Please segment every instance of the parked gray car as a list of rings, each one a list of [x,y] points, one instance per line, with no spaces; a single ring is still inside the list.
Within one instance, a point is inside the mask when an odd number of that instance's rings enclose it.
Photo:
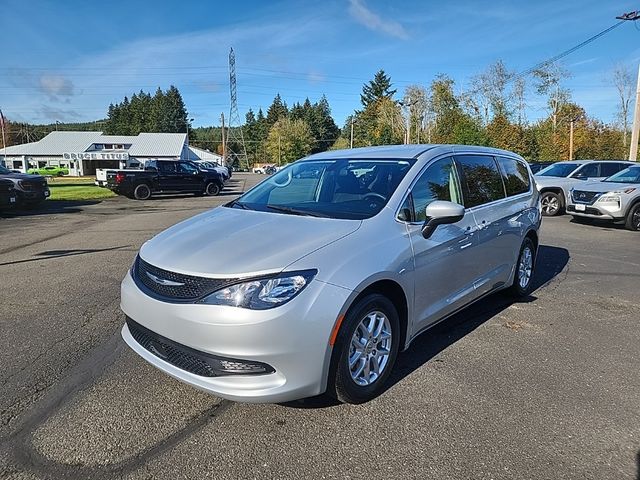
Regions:
[[[122,284],[121,307],[127,317],[121,333],[128,345],[147,361],[173,377],[227,399],[251,402],[280,402],[328,393],[343,402],[362,403],[378,394],[389,377],[399,351],[406,349],[420,333],[484,296],[503,289],[519,297],[530,293],[538,246],[538,231],[541,220],[538,194],[526,161],[511,152],[479,147],[442,145],[406,145],[324,152],[290,164],[232,202],[175,225],[144,244]]]
[[[570,200],[566,210],[577,219],[586,218],[618,222],[623,222],[628,230],[640,231],[640,165],[636,164],[602,181],[584,184],[571,190]]]
[[[618,161],[577,160],[575,161],[565,161],[557,162],[537,172],[534,177],[541,195],[542,215],[547,216],[554,216],[564,213],[570,189],[590,179],[592,180],[606,178],[633,164],[632,162]]]

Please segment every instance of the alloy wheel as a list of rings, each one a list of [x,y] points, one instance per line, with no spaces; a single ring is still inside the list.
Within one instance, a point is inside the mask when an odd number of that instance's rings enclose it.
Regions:
[[[558,212],[559,208],[559,202],[557,196],[548,195],[544,195],[541,200],[541,206],[543,213],[553,216]]]
[[[518,266],[518,280],[520,288],[524,290],[527,288],[531,279],[533,268],[533,254],[531,249],[527,246],[523,249]]]
[[[348,359],[350,373],[353,380],[358,386],[367,386],[373,384],[380,377],[387,366],[392,345],[392,333],[390,321],[385,314],[379,311],[374,311],[367,314],[359,323],[354,332],[350,343]]]

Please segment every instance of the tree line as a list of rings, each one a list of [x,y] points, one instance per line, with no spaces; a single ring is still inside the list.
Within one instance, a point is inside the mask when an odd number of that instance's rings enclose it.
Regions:
[[[175,86],[171,85],[165,92],[159,86],[154,95],[148,93],[141,90],[129,98],[125,96],[122,102],[109,105],[105,130],[107,134],[116,135],[137,135],[142,132],[183,133],[187,132],[188,117],[186,108],[180,92]]]
[[[572,122],[574,134],[574,158],[626,159],[629,146],[630,115],[634,90],[634,77],[626,67],[616,66],[609,79],[618,94],[618,114],[615,122],[608,124],[588,115],[585,109],[574,101],[565,83],[571,74],[559,64],[549,64],[537,70],[528,78],[517,75],[499,60],[471,78],[464,89],[446,74],[437,75],[428,85],[409,85],[400,93],[383,69],[362,86],[359,108],[349,115],[341,129],[334,122],[329,103],[325,95],[313,103],[308,99],[289,107],[278,93],[264,114],[262,108],[247,111],[242,129],[249,164],[268,162],[284,164],[306,155],[331,149],[405,143],[447,143],[483,145],[511,150],[530,160],[561,160],[569,158],[569,133]],[[36,140],[52,129],[102,130],[110,134],[135,135],[141,132],[187,132],[189,124],[188,113],[179,90],[172,85],[165,91],[158,87],[154,95],[141,91],[119,103],[109,105],[107,118],[101,121],[78,124],[36,126],[8,122],[7,145]],[[189,128],[190,143],[222,154],[222,132],[219,126]],[[533,122],[526,117],[532,101],[545,106],[545,115]],[[230,142],[228,152],[242,152],[242,146]],[[231,138],[241,137],[238,131]]]

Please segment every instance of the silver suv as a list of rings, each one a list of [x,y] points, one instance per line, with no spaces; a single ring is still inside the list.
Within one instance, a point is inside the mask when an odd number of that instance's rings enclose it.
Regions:
[[[234,201],[173,226],[144,244],[121,286],[121,307],[127,317],[121,333],[129,346],[150,363],[178,379],[227,399],[251,402],[281,402],[328,392],[343,402],[360,403],[377,395],[390,374],[399,351],[406,349],[420,333],[482,297],[503,289],[520,296],[529,294],[536,259],[540,215],[538,194],[526,161],[513,153],[489,148],[443,145],[412,145],[379,147],[326,152],[297,161],[270,177]]]
[[[557,162],[537,172],[534,177],[541,195],[542,215],[547,216],[555,216],[563,213],[567,204],[570,189],[579,185],[590,179],[592,180],[606,178],[633,164],[632,162],[622,161],[609,161],[578,160]]]
[[[577,219],[587,218],[619,222],[623,222],[628,230],[640,231],[640,165],[636,164],[602,181],[584,184],[571,190],[570,201],[566,210]]]

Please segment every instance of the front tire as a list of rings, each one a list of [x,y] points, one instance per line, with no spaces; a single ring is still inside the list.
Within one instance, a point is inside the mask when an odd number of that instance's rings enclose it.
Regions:
[[[400,340],[400,327],[398,313],[392,302],[385,296],[378,294],[370,294],[360,300],[350,308],[343,321],[334,348],[329,387],[329,393],[343,403],[359,404],[375,398],[383,388],[393,368],[399,350]]]
[[[528,296],[532,289],[533,277],[536,260],[536,249],[532,240],[527,236],[522,243],[516,266],[513,283],[509,289],[509,293],[514,297],[519,298]]]
[[[556,216],[560,214],[564,207],[563,197],[559,194],[554,192],[544,192],[541,197],[541,207],[543,216]]]
[[[146,184],[140,184],[135,187],[133,194],[133,197],[137,200],[146,200],[150,198],[151,196],[151,191],[150,187]]]
[[[625,228],[632,231],[640,231],[640,203],[635,204],[637,205],[632,206],[627,214],[625,224]]]

